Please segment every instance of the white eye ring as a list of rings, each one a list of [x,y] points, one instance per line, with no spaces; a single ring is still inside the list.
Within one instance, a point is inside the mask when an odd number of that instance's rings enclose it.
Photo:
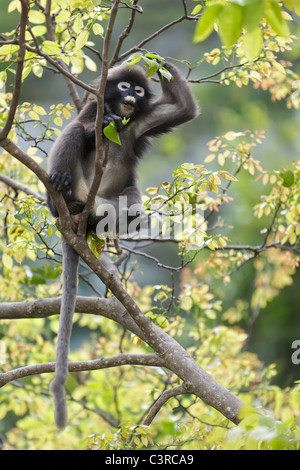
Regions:
[[[144,96],[145,92],[144,88],[139,86],[135,86],[135,90],[136,94],[142,97]]]
[[[117,86],[119,90],[120,89],[122,91],[128,90],[130,88],[130,84],[127,82],[119,82]]]

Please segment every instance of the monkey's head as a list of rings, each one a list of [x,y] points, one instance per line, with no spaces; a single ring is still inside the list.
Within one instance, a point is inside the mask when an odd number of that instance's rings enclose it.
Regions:
[[[123,117],[134,119],[142,113],[144,114],[148,112],[150,108],[150,101],[153,95],[150,86],[149,81],[140,67],[129,67],[126,65],[120,65],[109,70],[105,93],[105,102],[109,104],[112,112]]]

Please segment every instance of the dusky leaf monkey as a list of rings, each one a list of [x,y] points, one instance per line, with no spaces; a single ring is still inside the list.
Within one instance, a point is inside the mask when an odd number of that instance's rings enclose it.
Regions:
[[[162,92],[160,96],[154,95],[149,80],[141,67],[124,65],[114,67],[109,70],[104,99],[104,112],[102,130],[111,122],[115,122],[120,137],[121,145],[104,138],[103,173],[92,210],[88,219],[88,230],[94,230],[101,217],[99,213],[103,204],[111,203],[117,212],[120,196],[127,196],[127,211],[133,206],[141,208],[141,194],[138,188],[136,170],[138,162],[148,147],[152,138],[168,132],[175,127],[196,117],[198,113],[198,106],[186,80],[174,65],[165,62],[164,67],[171,73],[172,79],[168,80],[158,72]],[[86,104],[76,119],[67,126],[53,145],[48,158],[48,172],[54,188],[63,194],[71,214],[78,218],[83,209],[94,177],[95,165],[95,122],[97,111],[97,103],[95,99]],[[67,419],[64,386],[68,373],[68,353],[77,288],[78,256],[62,236],[63,262],[63,289],[56,357],[55,377],[51,384],[51,389],[54,395],[56,423],[59,428],[64,428]],[[48,204],[53,215],[58,216],[57,208],[48,194]],[[123,117],[130,120],[123,126]]]

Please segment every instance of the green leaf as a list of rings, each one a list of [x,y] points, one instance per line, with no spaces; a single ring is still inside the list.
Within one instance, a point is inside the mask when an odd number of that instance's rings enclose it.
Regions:
[[[104,32],[104,30],[103,26],[99,23],[94,23],[92,27],[93,31],[94,34],[97,35],[103,36]]]
[[[164,62],[165,59],[161,56],[157,54],[152,53],[148,53],[144,55],[146,56],[145,57],[154,59],[159,60],[163,62]]]
[[[74,22],[73,27],[74,30],[76,34],[79,34],[82,30],[84,25],[83,22],[81,15],[77,15]]]
[[[291,187],[294,183],[294,175],[292,171],[288,170],[286,171],[282,171],[280,172],[280,176],[283,180],[283,186],[289,188],[287,187]]]
[[[0,55],[6,55],[13,54],[13,53],[18,51],[19,50],[19,46],[17,45],[4,45],[0,47]]]
[[[264,16],[265,4],[265,0],[252,0],[252,2],[246,5],[243,10],[244,22],[244,27],[245,27],[247,31],[251,31],[257,28],[260,22]]]
[[[134,54],[133,54],[124,62],[122,63],[126,63],[129,66],[135,65],[137,63],[143,58],[143,54],[139,52]]]
[[[146,76],[149,78],[155,75],[157,72],[159,68],[159,64],[156,63],[156,64],[151,65],[146,72]]]
[[[164,67],[160,66],[159,69],[160,74],[164,77],[169,81],[173,78],[172,74],[166,69]]]
[[[92,233],[89,233],[87,238],[87,242],[89,243],[90,248],[94,255],[98,258],[100,258],[103,251],[105,247],[105,239],[101,238],[99,238],[96,234]]]
[[[219,16],[218,21],[219,29],[219,33],[222,41],[224,45],[228,48],[232,47],[242,32],[243,20],[243,8],[240,6],[232,3],[227,5],[222,11]]]
[[[38,37],[43,35],[46,34],[47,30],[46,26],[42,25],[38,25],[40,26],[35,26],[32,28],[32,32],[34,35],[34,36]]]
[[[265,11],[265,15],[268,22],[274,31],[280,36],[286,37],[289,33],[289,29],[287,24],[286,22],[282,16],[282,11],[280,6],[272,0],[269,0],[266,6]]]
[[[96,72],[97,70],[97,66],[96,62],[93,61],[90,57],[86,56],[85,59],[85,65],[87,69],[93,72]]]
[[[89,38],[89,31],[85,30],[83,30],[76,39],[75,45],[76,49],[82,49],[88,40]]]
[[[7,269],[11,270],[13,266],[13,262],[12,257],[6,254],[3,254],[2,258],[2,262],[3,264]]]
[[[40,120],[39,116],[36,112],[32,111],[29,111],[29,116],[34,120],[38,121]]]
[[[244,53],[246,57],[249,61],[252,61],[258,57],[262,49],[263,45],[263,36],[261,31],[259,27],[257,27],[257,28],[247,32],[244,37],[243,40],[243,47]]]
[[[206,39],[210,34],[213,31],[214,25],[217,20],[219,13],[223,10],[224,6],[220,4],[215,4],[207,7],[197,24],[193,40],[195,43],[200,42]]]
[[[60,45],[52,41],[46,40],[42,43],[42,51],[50,55],[53,54],[60,54],[61,52],[61,50]]]
[[[113,122],[110,122],[108,126],[107,126],[103,129],[103,133],[108,139],[117,144],[122,145],[117,130],[115,122],[111,121]]]
[[[43,13],[36,10],[32,10],[32,8],[29,13],[29,20],[31,23],[40,24],[45,23],[45,16]]]
[[[201,6],[203,5],[198,5],[195,7],[194,8],[191,13],[191,15],[195,15],[200,12],[203,7]]]

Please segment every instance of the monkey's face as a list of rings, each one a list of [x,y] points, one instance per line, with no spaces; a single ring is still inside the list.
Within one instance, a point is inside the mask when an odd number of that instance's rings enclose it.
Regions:
[[[135,117],[146,109],[147,109],[148,99],[148,91],[140,84],[134,81],[124,79],[124,80],[116,82],[114,81],[108,82],[105,94],[105,98],[109,104],[112,112],[123,117],[130,118]]]
[[[136,107],[139,108],[140,101],[145,95],[145,91],[143,87],[126,81],[122,81],[117,84],[117,86],[120,96],[120,108],[122,115],[128,118],[134,114]]]

